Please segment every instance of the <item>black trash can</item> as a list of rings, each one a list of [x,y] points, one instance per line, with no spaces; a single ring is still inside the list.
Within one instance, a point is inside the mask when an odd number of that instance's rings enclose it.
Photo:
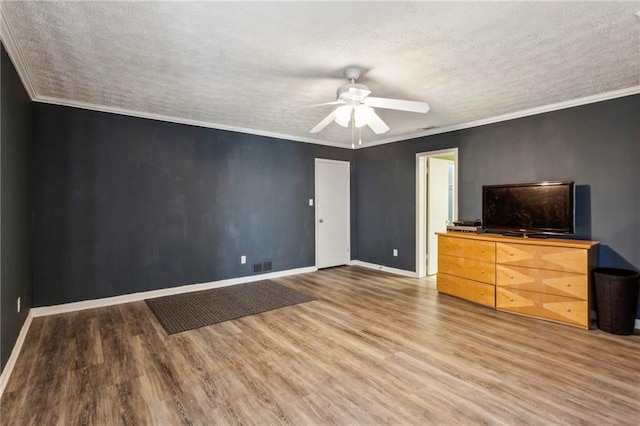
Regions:
[[[629,335],[633,333],[636,316],[639,290],[639,273],[631,270],[612,268],[597,268],[593,271],[596,291],[597,316],[598,328],[609,333],[621,335]]]

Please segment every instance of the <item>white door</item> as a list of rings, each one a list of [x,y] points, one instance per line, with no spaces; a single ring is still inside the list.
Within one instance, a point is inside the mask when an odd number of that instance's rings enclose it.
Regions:
[[[350,192],[349,188],[350,176],[350,163],[342,161],[315,159],[315,168],[316,232],[316,267],[321,268],[347,264],[350,260]]]
[[[427,225],[427,275],[432,275],[437,273],[437,237],[436,232],[446,232],[447,221],[449,214],[449,166],[453,161],[429,157],[427,164],[427,210],[428,214]]]

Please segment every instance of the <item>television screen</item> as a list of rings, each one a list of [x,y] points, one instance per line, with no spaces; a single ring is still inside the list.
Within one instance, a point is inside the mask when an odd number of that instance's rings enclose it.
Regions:
[[[483,227],[488,230],[515,232],[521,233],[560,234],[574,234],[574,182],[541,182],[536,183],[483,186]]]

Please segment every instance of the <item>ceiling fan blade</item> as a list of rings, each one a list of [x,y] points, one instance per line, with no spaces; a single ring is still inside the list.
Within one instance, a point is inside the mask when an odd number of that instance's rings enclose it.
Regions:
[[[337,105],[342,104],[345,102],[336,100],[337,101],[334,101],[323,103],[305,106],[296,109],[306,109],[324,106],[333,105]]]
[[[388,98],[366,97],[363,101],[366,105],[373,107],[398,110],[420,113],[424,113],[428,112],[430,108],[427,103],[414,101],[392,99]]]
[[[311,128],[310,133],[317,133],[321,131],[335,119],[335,110],[334,110],[318,124],[312,129]]]
[[[379,116],[374,112],[372,112],[372,113],[367,124],[374,132],[374,133],[379,134],[386,133],[389,129],[389,128]]]

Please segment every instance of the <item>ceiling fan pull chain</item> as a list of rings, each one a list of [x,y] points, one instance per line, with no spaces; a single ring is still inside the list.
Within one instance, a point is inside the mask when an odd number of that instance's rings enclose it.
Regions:
[[[351,113],[352,115],[351,123],[352,137],[352,143],[351,145],[352,149],[355,148],[355,126],[353,116],[353,109]]]

